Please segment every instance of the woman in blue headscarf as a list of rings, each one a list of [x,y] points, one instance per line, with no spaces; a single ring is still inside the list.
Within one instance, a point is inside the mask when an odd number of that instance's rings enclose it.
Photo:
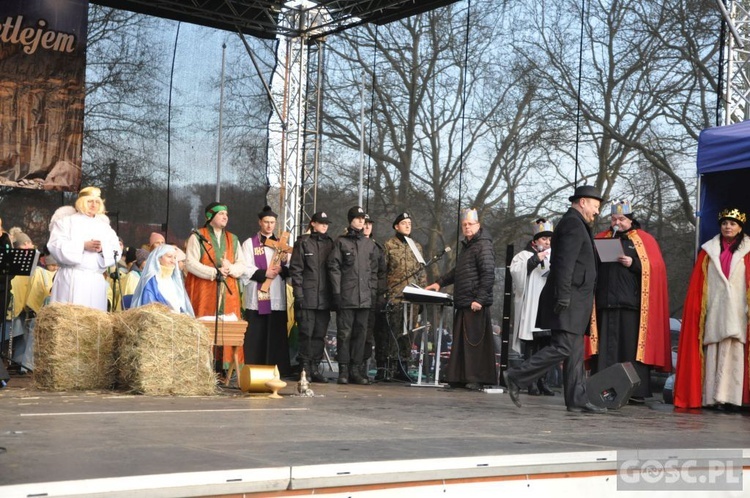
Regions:
[[[147,258],[140,280],[133,295],[132,307],[142,306],[154,302],[165,304],[175,312],[184,313],[194,316],[194,312],[184,286],[182,274],[177,268],[177,248],[172,245],[164,244],[154,249]]]

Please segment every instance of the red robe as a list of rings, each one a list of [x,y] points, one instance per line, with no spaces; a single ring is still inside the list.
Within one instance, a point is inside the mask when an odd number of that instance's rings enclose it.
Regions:
[[[702,399],[704,376],[704,358],[703,339],[706,313],[707,273],[707,268],[710,261],[706,252],[702,249],[698,255],[691,277],[684,305],[678,351],[678,357],[674,389],[674,404],[676,408],[702,408]],[[745,345],[744,383],[742,393],[742,401],[744,405],[750,403],[750,388],[748,370],[750,359],[749,351],[750,331],[746,331],[747,337]],[[746,290],[750,293],[750,253],[744,257]],[[750,294],[747,302],[750,304]]]
[[[672,372],[671,354],[671,344],[669,320],[669,301],[666,268],[658,243],[651,235],[640,229],[632,229],[625,234],[633,243],[642,266],[641,279],[641,303],[638,342],[636,360],[664,372]],[[594,312],[591,327],[591,332],[585,343],[585,359],[598,352],[598,332]],[[610,229],[596,235],[596,238],[609,238],[613,236]]]
[[[216,315],[216,282],[203,279],[188,272],[185,281],[185,286],[196,317],[211,316]],[[236,236],[228,231],[224,231],[224,253],[217,256],[215,248],[217,246],[214,234],[208,228],[204,227],[198,230],[207,241],[212,239],[213,243],[207,246],[211,256],[201,248],[201,254],[200,263],[209,266],[213,266],[211,258],[216,262],[220,261],[222,257],[233,263],[237,260],[236,254],[239,249],[239,242]],[[234,313],[240,320],[242,316],[241,307],[241,298],[237,278],[227,277],[225,281],[231,293],[226,292],[226,288],[222,284],[219,303],[219,314],[228,315]],[[224,368],[228,369],[233,361],[232,347],[225,347],[221,354]],[[244,353],[241,346],[238,350],[238,360],[240,365],[244,364]]]

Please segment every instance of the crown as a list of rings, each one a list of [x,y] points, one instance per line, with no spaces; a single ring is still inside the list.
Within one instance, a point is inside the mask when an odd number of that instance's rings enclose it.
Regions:
[[[741,212],[737,208],[731,209],[726,208],[720,212],[718,217],[720,222],[723,219],[733,219],[743,224],[744,225],[746,221],[746,214]]]
[[[611,215],[627,215],[632,213],[630,202],[627,200],[615,200],[617,201],[612,201],[611,206]]]
[[[535,236],[539,234],[553,231],[553,223],[544,219],[544,217],[532,222],[533,228],[533,233]]]

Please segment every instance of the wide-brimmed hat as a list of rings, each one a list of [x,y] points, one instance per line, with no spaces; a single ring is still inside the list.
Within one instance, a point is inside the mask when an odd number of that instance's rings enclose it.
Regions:
[[[576,188],[573,196],[569,197],[569,201],[573,202],[581,198],[592,198],[600,201],[600,203],[603,199],[600,191],[596,187],[589,185],[583,185]]]

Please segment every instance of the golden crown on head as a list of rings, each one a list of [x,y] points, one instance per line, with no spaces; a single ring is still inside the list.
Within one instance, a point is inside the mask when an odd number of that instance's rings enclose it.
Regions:
[[[719,222],[723,219],[733,219],[739,222],[744,225],[746,221],[746,214],[741,212],[736,208],[732,209],[725,209],[720,212],[718,216]]]

